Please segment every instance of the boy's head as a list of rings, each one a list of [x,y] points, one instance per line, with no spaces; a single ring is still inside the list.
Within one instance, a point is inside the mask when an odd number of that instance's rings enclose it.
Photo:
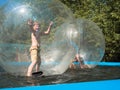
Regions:
[[[36,21],[33,23],[33,28],[34,30],[38,30],[40,27],[40,23]]]

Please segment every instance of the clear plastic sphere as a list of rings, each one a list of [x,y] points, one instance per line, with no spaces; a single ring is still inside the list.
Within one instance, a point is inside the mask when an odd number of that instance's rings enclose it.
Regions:
[[[82,59],[84,62],[84,64],[88,65],[89,68],[92,68],[96,66],[102,59],[104,55],[105,47],[105,41],[102,31],[94,22],[84,19],[75,19],[77,20],[73,20],[75,21],[71,23],[65,23],[60,26],[56,33],[56,40],[55,38],[56,42],[58,40],[63,40],[59,38],[61,38],[61,36],[65,38],[63,39],[69,40],[69,44],[73,47],[75,52],[74,55],[79,54],[79,55]],[[62,30],[60,29],[63,28]],[[60,33],[61,32],[63,33]]]
[[[72,58],[74,51],[72,53],[72,48],[69,47],[71,47],[68,43],[69,40],[65,39],[61,36],[60,35],[64,34],[64,32],[61,32],[59,36],[61,38],[57,40],[54,39],[56,38],[55,33],[58,31],[58,27],[60,31],[64,28],[60,28],[59,27],[63,24],[64,23],[68,23],[68,25],[73,21],[73,17],[71,11],[64,5],[59,1],[55,0],[10,0],[6,5],[3,21],[2,26],[1,24],[0,43],[0,64],[6,71],[10,73],[14,73],[18,75],[26,75],[27,70],[28,66],[30,63],[31,62],[29,53],[29,49],[31,45],[31,40],[29,28],[27,22],[30,18],[31,19],[34,21],[38,21],[40,24],[40,28],[41,32],[44,31],[46,31],[49,25],[50,21],[53,21],[53,26],[52,26],[50,34],[46,36],[41,37],[41,44],[40,42],[41,48],[41,55],[42,61],[40,69],[43,70],[46,75],[61,74],[66,71],[70,63],[70,59]]]
[[[75,26],[77,29],[76,33],[79,33],[75,35],[77,36],[75,37],[70,37],[73,38],[73,47],[76,48],[76,54],[77,52],[80,56],[81,57],[83,58],[85,64],[89,66],[90,68],[94,67],[99,64],[99,63],[102,59],[104,55],[105,49],[105,41],[102,31],[97,25],[97,24],[91,21],[84,19],[77,19],[76,22]]]

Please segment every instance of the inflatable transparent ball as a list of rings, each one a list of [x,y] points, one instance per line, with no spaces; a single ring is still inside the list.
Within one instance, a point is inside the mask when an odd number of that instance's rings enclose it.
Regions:
[[[69,44],[74,48],[75,54],[74,52],[74,57],[78,54],[81,58],[83,60],[84,64],[88,66],[88,68],[92,68],[99,64],[99,63],[102,59],[104,55],[105,49],[105,41],[102,31],[94,22],[84,19],[75,19],[77,20],[73,20],[75,21],[71,23],[65,23],[60,26],[56,33],[56,37],[55,41],[60,40],[61,36],[65,38],[63,39],[69,40]],[[63,28],[62,30],[60,29]],[[63,33],[60,33],[61,32]]]
[[[51,75],[60,74],[64,73],[67,69],[70,63],[70,61],[74,54],[75,53],[73,49],[69,44],[67,38],[65,40],[65,36],[59,36],[65,33],[60,31],[64,28],[59,28],[62,24],[66,23],[69,25],[73,20],[73,16],[70,10],[63,4],[59,1],[55,0],[11,0],[7,2],[7,3],[4,10],[5,11],[2,25],[1,24],[0,43],[0,66],[7,72],[12,73],[15,75],[20,75],[25,76],[27,72],[28,67],[31,62],[30,58],[29,49],[31,45],[31,39],[30,35],[31,35],[27,21],[30,19],[34,21],[38,21],[40,24],[40,28],[41,32],[42,32],[46,31],[48,27],[50,22],[53,21],[53,26],[51,27],[51,31],[49,35],[41,37],[41,44],[40,42],[41,48],[41,59],[42,57],[40,69],[41,70],[46,74],[44,75]],[[58,37],[62,37],[56,40],[56,33],[59,29],[59,33]]]
[[[70,30],[72,31],[70,32],[74,31],[72,34],[71,32],[71,37],[70,38],[72,39],[71,44],[75,49],[76,50],[76,54],[80,54],[79,55],[82,59],[86,65],[88,65],[89,68],[92,68],[99,64],[99,63],[102,59],[104,55],[105,51],[105,41],[104,36],[101,29],[97,26],[97,24],[89,20],[83,19],[78,19],[74,20],[76,21],[75,25],[72,25],[77,28],[75,30],[74,28]]]

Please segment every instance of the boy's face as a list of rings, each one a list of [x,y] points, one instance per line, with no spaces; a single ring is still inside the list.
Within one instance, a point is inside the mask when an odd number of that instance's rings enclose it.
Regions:
[[[33,27],[34,30],[38,30],[40,27],[40,25],[39,24],[35,24]]]

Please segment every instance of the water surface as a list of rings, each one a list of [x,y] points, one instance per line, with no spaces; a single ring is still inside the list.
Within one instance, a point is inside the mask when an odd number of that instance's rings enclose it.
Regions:
[[[41,77],[33,77],[29,78],[25,77],[17,76],[12,75],[5,72],[1,68],[0,73],[0,88],[21,87],[27,86],[48,85],[55,84],[70,83],[85,82],[92,81],[109,80],[116,79],[120,79],[120,67],[118,66],[119,67],[115,66],[117,67],[113,66],[115,67],[107,66],[98,66],[92,69],[73,69],[75,70],[68,69],[64,74],[60,75],[49,76]]]

